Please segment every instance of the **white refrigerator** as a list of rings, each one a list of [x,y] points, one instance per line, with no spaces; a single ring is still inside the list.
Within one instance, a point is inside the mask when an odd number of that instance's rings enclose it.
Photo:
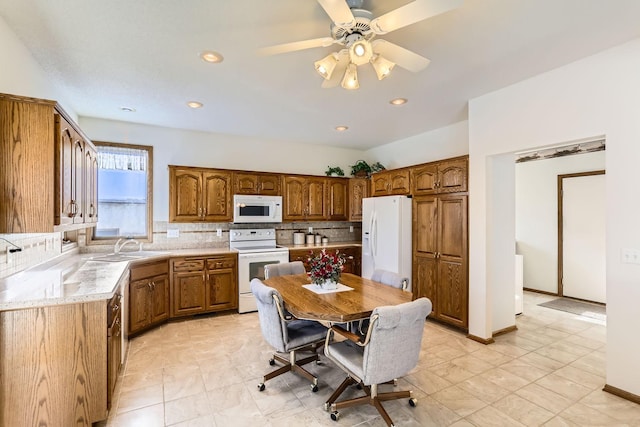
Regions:
[[[362,277],[370,279],[375,269],[381,269],[394,272],[408,279],[408,290],[411,290],[412,262],[412,207],[411,198],[404,196],[382,196],[384,197],[363,198],[362,247]]]

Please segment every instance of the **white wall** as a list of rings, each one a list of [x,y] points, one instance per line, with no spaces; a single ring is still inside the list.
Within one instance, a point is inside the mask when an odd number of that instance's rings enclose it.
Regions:
[[[557,175],[605,169],[605,151],[520,163],[515,165],[516,189],[515,196],[517,253],[522,254],[524,258],[524,287],[552,293],[557,293],[558,232],[557,213]]]
[[[621,248],[640,248],[640,228],[637,224],[640,212],[637,184],[640,180],[638,161],[640,157],[640,83],[640,38],[630,42],[470,101],[469,108],[470,196],[470,300],[474,302],[470,307],[470,333],[487,339],[493,329],[492,321],[496,311],[503,313],[513,310],[513,302],[498,304],[492,292],[503,285],[490,282],[497,277],[491,256],[513,252],[515,229],[508,227],[498,231],[488,229],[503,209],[514,209],[515,195],[499,200],[493,197],[496,185],[491,178],[494,173],[492,162],[503,154],[604,135],[607,142],[606,164],[607,222],[606,229],[607,265],[607,384],[640,395],[640,373],[636,362],[640,349],[640,318],[637,314],[640,297],[640,265],[621,263]],[[512,257],[504,263],[513,264]]]
[[[428,132],[371,149],[366,152],[367,158],[373,162],[380,161],[388,170],[447,158],[460,156],[468,154],[468,121],[462,121],[457,123]]]
[[[9,94],[54,100],[58,101],[67,113],[75,118],[77,113],[65,102],[63,94],[44,71],[40,65],[8,26],[2,17],[0,17],[0,49],[3,64],[0,73],[0,92]]]
[[[168,221],[168,194],[169,182],[167,165],[178,165],[274,172],[278,172],[323,175],[328,166],[340,165],[348,176],[350,172],[349,166],[364,156],[363,151],[324,146],[293,144],[282,142],[160,127],[85,117],[80,117],[79,125],[91,140],[147,145],[152,145],[154,150],[153,167],[153,187],[154,221]]]

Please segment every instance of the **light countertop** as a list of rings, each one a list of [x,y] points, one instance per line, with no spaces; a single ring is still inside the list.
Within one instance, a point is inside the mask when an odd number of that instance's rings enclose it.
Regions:
[[[151,260],[159,260],[172,257],[193,256],[201,256],[236,253],[228,248],[198,248],[162,251],[144,252],[145,257],[117,262],[96,261],[91,259],[103,255],[99,253],[65,254],[39,265],[0,280],[0,311],[103,300],[109,299],[114,295],[121,280],[127,276],[130,265]]]

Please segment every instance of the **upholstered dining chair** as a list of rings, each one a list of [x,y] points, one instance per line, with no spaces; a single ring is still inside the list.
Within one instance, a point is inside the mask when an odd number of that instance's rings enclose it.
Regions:
[[[325,404],[325,410],[332,411],[331,418],[336,422],[339,417],[338,409],[364,404],[374,405],[389,427],[394,424],[380,402],[408,397],[410,406],[414,407],[417,403],[416,399],[411,397],[411,391],[399,391],[379,393],[378,386],[405,375],[417,365],[419,357],[425,320],[431,311],[432,303],[428,298],[420,298],[413,301],[395,306],[385,306],[376,308],[370,317],[370,325],[365,339],[338,326],[333,326],[326,337],[324,351],[326,356],[347,373],[347,377],[329,398]],[[362,397],[340,401],[336,401],[350,384],[360,384],[366,395]],[[338,334],[347,339],[341,341],[333,339],[334,334]]]
[[[371,280],[382,283],[389,286],[400,289],[407,290],[408,283],[408,279],[402,277],[397,273],[385,270],[379,269],[375,269],[371,277]]]
[[[286,275],[291,275],[304,274],[306,271],[304,265],[301,261],[295,261],[291,262],[272,264],[265,265],[264,269],[265,279],[270,279],[268,278]]]
[[[288,359],[275,354],[269,361],[270,365],[274,366],[276,361],[284,366],[264,375],[262,382],[257,385],[260,392],[264,390],[266,381],[287,372],[295,372],[312,382],[311,388],[314,393],[318,390],[318,378],[303,368],[303,365],[320,360],[315,350],[324,340],[327,334],[327,328],[319,323],[314,321],[295,319],[285,315],[282,298],[278,291],[265,285],[261,280],[254,278],[250,284],[252,292],[256,299],[261,329],[264,339],[279,353],[288,353]],[[297,351],[306,350],[313,350],[313,355],[297,360],[296,355]]]
[[[402,277],[397,273],[391,271],[380,269],[375,269],[371,277],[371,280],[402,290],[407,291],[408,279]],[[369,319],[363,319],[359,321],[352,323],[349,329],[353,332],[357,333],[363,336],[365,335],[369,324]]]

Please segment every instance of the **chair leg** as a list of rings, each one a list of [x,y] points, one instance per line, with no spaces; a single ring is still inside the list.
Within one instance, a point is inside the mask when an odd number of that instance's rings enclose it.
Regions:
[[[378,394],[378,384],[368,386],[361,384],[362,388],[366,395],[361,397],[335,402],[341,393],[350,385],[357,382],[348,376],[340,385],[327,401],[324,406],[325,410],[331,409],[332,413],[332,419],[337,420],[339,416],[338,409],[346,408],[364,404],[369,404],[375,407],[388,426],[394,425],[392,420],[380,402],[405,398],[411,398],[413,392],[409,391],[398,391]],[[415,401],[410,405],[415,406]]]
[[[290,358],[288,360],[278,355],[274,354],[272,359],[284,365],[283,366],[263,376],[263,383],[258,384],[258,390],[263,391],[265,387],[264,383],[271,379],[287,372],[294,372],[309,380],[312,384],[312,391],[316,392],[318,389],[317,385],[318,383],[318,379],[301,366],[320,359],[317,354],[298,360],[296,360],[296,351],[291,351],[289,354]]]

